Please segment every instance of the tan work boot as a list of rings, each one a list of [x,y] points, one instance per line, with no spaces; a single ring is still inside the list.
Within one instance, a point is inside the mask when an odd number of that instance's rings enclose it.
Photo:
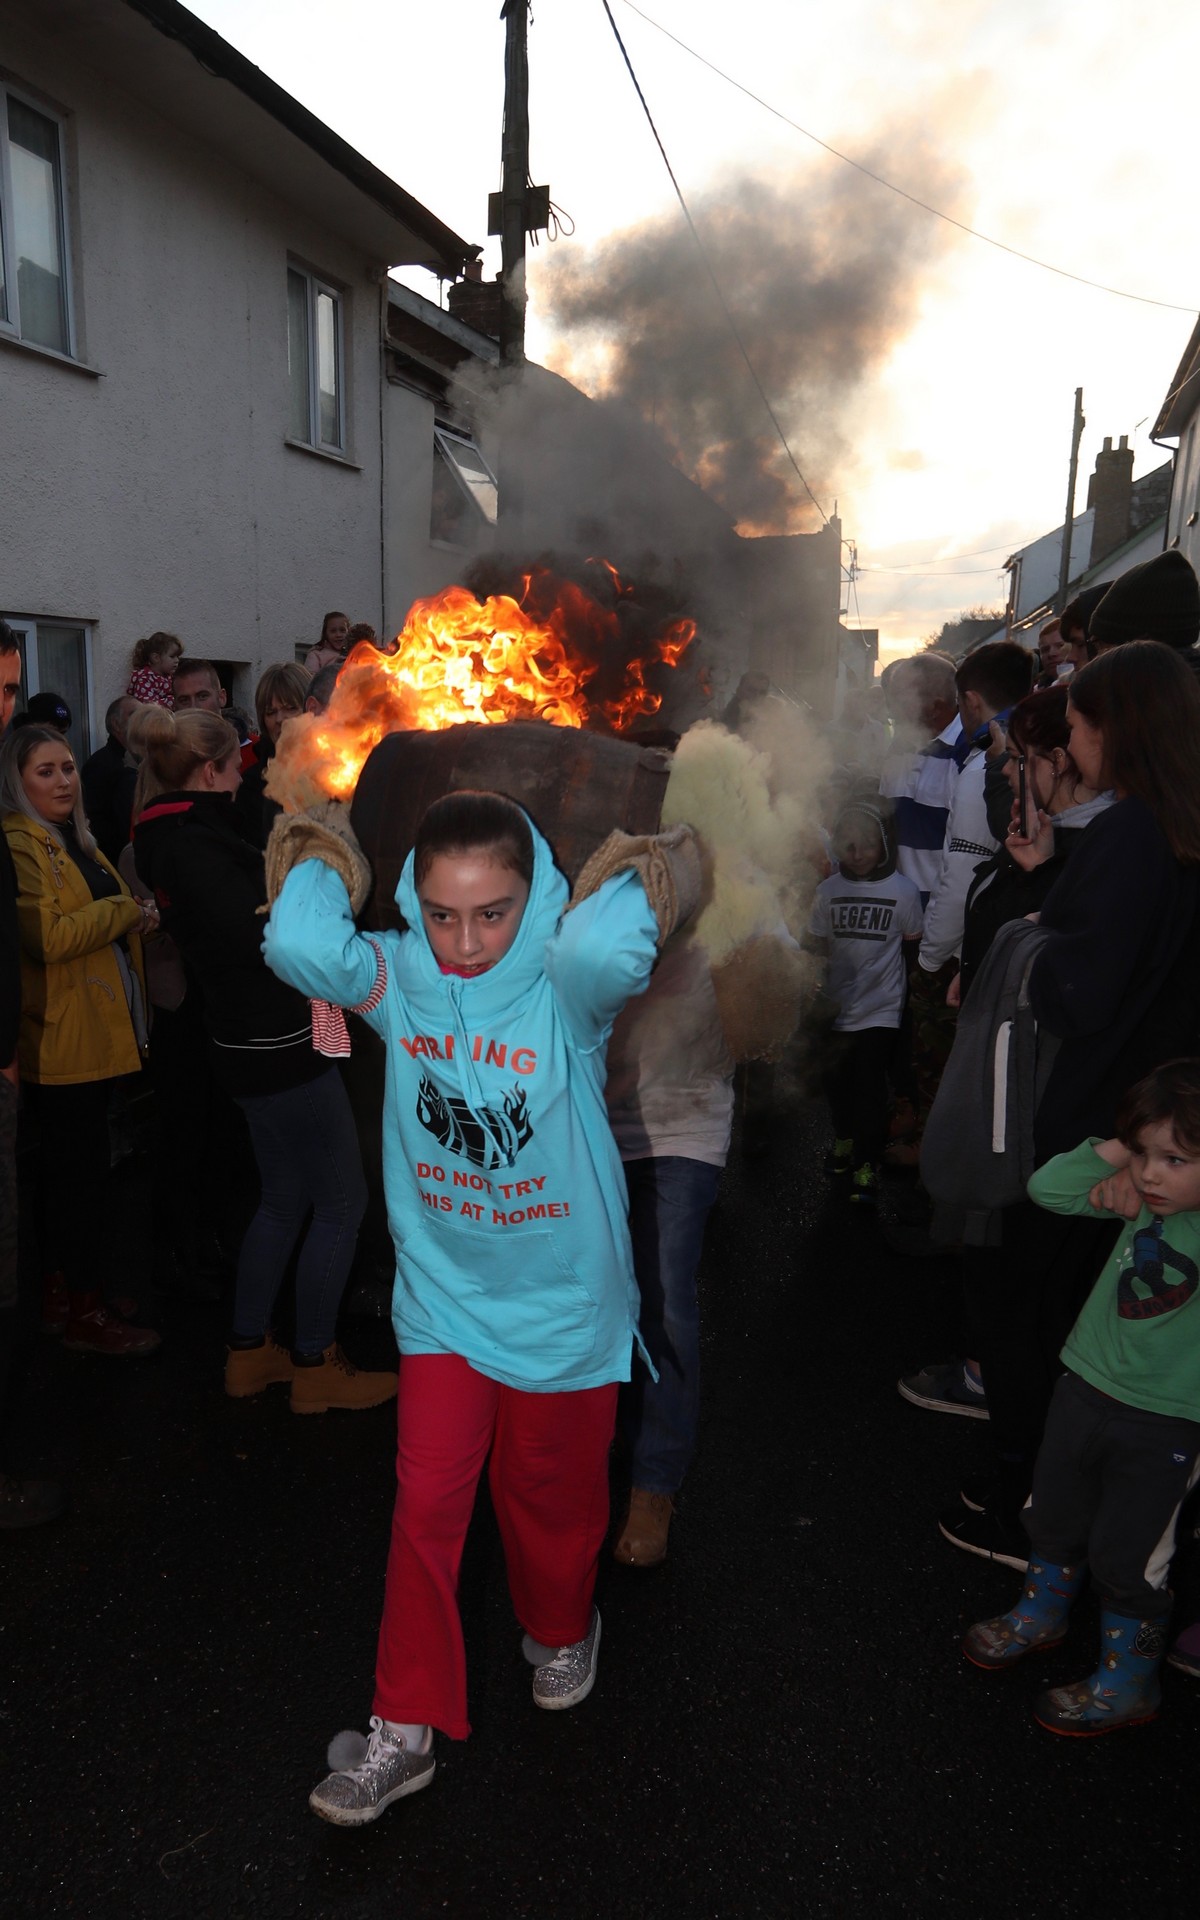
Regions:
[[[291,1382],[294,1370],[290,1352],[276,1342],[272,1334],[268,1331],[261,1346],[245,1349],[228,1349],[224,1379],[225,1394],[230,1397],[247,1397],[258,1394],[271,1384]]]
[[[397,1374],[393,1371],[363,1371],[353,1367],[336,1342],[324,1352],[320,1364],[295,1367],[292,1378],[291,1410],[296,1413],[322,1413],[334,1408],[358,1410],[374,1407],[394,1398],[397,1392]]]
[[[626,1516],[612,1554],[618,1564],[642,1568],[658,1567],[666,1558],[668,1533],[674,1509],[671,1496],[633,1487]]]

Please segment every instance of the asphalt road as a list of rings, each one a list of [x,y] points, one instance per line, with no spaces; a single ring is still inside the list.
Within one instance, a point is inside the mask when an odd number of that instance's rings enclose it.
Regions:
[[[824,1135],[819,1109],[801,1108],[780,1121],[769,1156],[748,1166],[736,1150],[710,1231],[704,1270],[706,1392],[701,1446],[663,1570],[645,1575],[605,1566],[598,1597],[605,1633],[596,1691],[577,1711],[551,1716],[534,1709],[484,1494],[462,1578],[475,1733],[467,1744],[441,1742],[435,1783],[359,1833],[324,1826],[305,1805],[334,1731],[366,1724],[391,1501],[391,1410],[298,1421],[280,1388],[248,1404],[222,1397],[222,1310],[161,1303],[162,1352],[124,1365],[38,1347],[33,1465],[69,1482],[70,1513],[52,1528],[0,1537],[0,1778],[4,1779],[0,1907],[15,1920],[74,1914],[94,1920],[186,1917],[488,1920],[911,1914],[1175,1919],[1200,1910],[1193,1832],[1200,1684],[1168,1671],[1164,1712],[1154,1725],[1091,1742],[1055,1739],[1028,1718],[1031,1693],[1094,1665],[1096,1612],[1085,1604],[1066,1644],[1031,1670],[988,1678],[965,1665],[957,1643],[965,1623],[1010,1604],[1016,1576],[955,1551],[936,1534],[935,1516],[984,1456],[980,1423],[919,1412],[895,1394],[895,1376],[954,1348],[953,1267],[890,1256],[874,1228],[837,1210],[819,1168]],[[344,1337],[355,1358],[379,1361],[389,1338],[385,1322],[352,1319]]]

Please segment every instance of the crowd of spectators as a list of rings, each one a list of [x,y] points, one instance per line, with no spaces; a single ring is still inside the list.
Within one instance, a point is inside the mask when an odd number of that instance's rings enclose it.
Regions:
[[[397,1397],[397,1371],[357,1368],[340,1343],[339,1318],[369,1197],[361,1133],[343,1073],[349,1009],[388,1046],[382,1161],[399,1267],[400,1480],[372,1730],[312,1796],[317,1813],[358,1825],[432,1777],[433,1730],[467,1732],[453,1574],[486,1450],[538,1706],[572,1706],[592,1688],[600,1634],[590,1595],[604,1530],[596,1488],[620,1403],[633,1483],[612,1551],[628,1567],[661,1564],[697,1435],[700,1348],[697,1270],[731,1135],[735,1073],[706,956],[686,935],[686,828],[582,881],[571,909],[550,852],[518,809],[487,794],[425,817],[398,896],[408,931],[377,938],[354,927],[367,884],[352,833],[309,821],[302,849],[269,792],[271,763],[290,720],[325,709],[350,650],[376,633],[331,612],[306,660],[269,664],[256,685],[253,721],[234,707],[218,666],[160,630],[136,644],[128,687],[106,710],[104,745],[77,767],[65,701],[41,693],[14,719],[20,680],[16,636],[0,625],[0,941],[5,949],[0,1044],[0,1527],[38,1526],[63,1511],[63,1488],[19,1473],[16,1409],[30,1353],[20,1311],[20,1274],[34,1274],[41,1331],[96,1359],[141,1361],[160,1347],[106,1224],[115,1129],[136,1088],[152,1087],[160,1194],[172,1159],[200,1171],[231,1137],[248,1142],[257,1181],[246,1219],[190,1230],[156,1203],[152,1236],[160,1286],[195,1304],[230,1301],[224,1392],[245,1399],[285,1385],[297,1414],[368,1410]],[[1089,1679],[1039,1695],[1035,1716],[1056,1733],[1104,1733],[1154,1715],[1163,1657],[1200,1678],[1200,1570],[1193,1564],[1200,1449],[1200,1008],[1200,589],[1188,564],[1172,551],[1072,601],[1029,645],[999,638],[955,661],[929,649],[892,665],[824,799],[825,866],[802,939],[824,969],[822,1030],[809,1023],[833,1130],[825,1167],[835,1196],[900,1254],[958,1262],[965,1352],[904,1374],[898,1390],[916,1408],[987,1422],[993,1464],[937,1522],[947,1544],[1022,1573],[1014,1609],[969,1630],[963,1652],[991,1672],[1059,1639],[1089,1566],[1102,1601],[1103,1656]],[[591,1223],[574,1261],[609,1261],[590,1291],[535,1258],[511,1279],[553,1323],[543,1340],[509,1303],[494,1325],[487,1274],[438,1242],[427,1213],[454,1210],[414,1154],[432,1136],[475,1169],[460,1184],[489,1192],[534,1134],[523,1086],[481,1089],[464,1007],[507,1009],[520,968],[567,1128],[557,1145],[539,1111],[539,1149]],[[630,1343],[623,1262],[641,1293],[632,1366],[594,1355]],[[574,1540],[571,1577],[549,1578],[542,1536]],[[412,1651],[413,1619],[443,1648],[437,1673]],[[399,1030],[423,1001],[442,1041]],[[18,1228],[17,1154],[32,1171]]]

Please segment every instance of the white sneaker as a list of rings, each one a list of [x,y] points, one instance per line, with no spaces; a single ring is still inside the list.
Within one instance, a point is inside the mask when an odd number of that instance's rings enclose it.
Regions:
[[[552,1660],[536,1668],[533,1678],[533,1698],[536,1705],[546,1710],[561,1710],[571,1707],[587,1697],[594,1685],[601,1628],[599,1612],[593,1608],[591,1628],[586,1638],[578,1643],[560,1648]]]
[[[356,1826],[374,1821],[393,1801],[429,1785],[436,1767],[430,1732],[428,1752],[410,1750],[402,1737],[387,1730],[381,1717],[372,1716],[370,1736],[348,1733],[337,1736],[330,1745],[328,1760],[335,1770],[313,1790],[308,1799],[312,1810],[335,1825]],[[337,1760],[349,1763],[338,1768]]]

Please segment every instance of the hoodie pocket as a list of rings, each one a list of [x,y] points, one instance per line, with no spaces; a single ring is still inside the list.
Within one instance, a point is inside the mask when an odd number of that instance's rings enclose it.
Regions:
[[[489,1233],[463,1224],[423,1221],[405,1234],[398,1256],[404,1284],[403,1319],[413,1328],[445,1342],[450,1350],[502,1356],[581,1357],[591,1352],[597,1337],[599,1310],[553,1231],[541,1228],[501,1228]]]

